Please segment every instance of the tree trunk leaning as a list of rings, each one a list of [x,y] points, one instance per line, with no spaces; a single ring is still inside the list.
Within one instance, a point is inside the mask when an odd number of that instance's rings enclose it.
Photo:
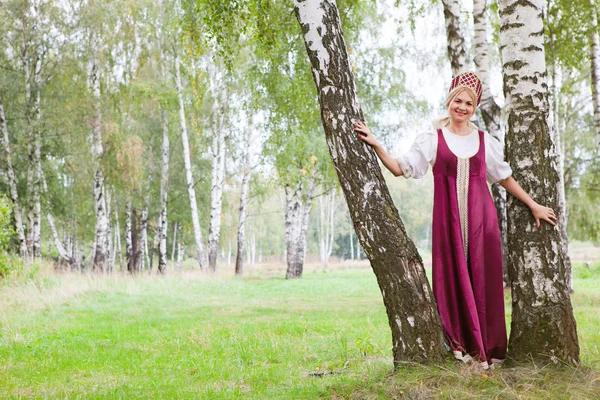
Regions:
[[[330,153],[347,202],[352,220],[362,246],[369,258],[383,297],[392,334],[393,360],[396,368],[402,361],[430,362],[442,359],[446,352],[440,321],[430,287],[425,274],[422,261],[413,242],[408,238],[403,224],[390,196],[373,149],[359,140],[353,130],[353,121],[364,119],[356,94],[353,75],[335,2],[326,0],[296,0],[295,11],[301,27],[312,69],[321,108],[321,116]]]

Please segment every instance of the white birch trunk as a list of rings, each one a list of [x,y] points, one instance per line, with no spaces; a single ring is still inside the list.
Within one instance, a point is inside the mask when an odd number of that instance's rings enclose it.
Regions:
[[[173,231],[172,248],[172,252],[171,257],[172,265],[174,265],[176,259],[175,258],[177,246],[177,236],[179,223],[175,222],[173,224]]]
[[[351,260],[355,260],[354,245],[353,232],[351,231],[349,235],[350,247],[350,258]]]
[[[184,162],[186,173],[186,177],[190,202],[190,206],[194,236],[196,247],[196,253],[199,264],[202,271],[206,272],[205,254],[203,245],[196,200],[196,196],[191,166],[191,161],[185,114],[183,95],[183,88],[181,78],[180,66],[181,62],[178,55],[175,62],[176,66],[176,82],[179,104],[179,110],[181,134],[182,138]]]
[[[134,272],[135,268],[134,262],[133,260],[134,256],[132,226],[132,210],[131,201],[127,199],[126,204],[126,211],[125,230],[126,252],[126,257],[127,269],[129,273]]]
[[[319,259],[321,262],[325,262],[326,244],[326,233],[325,224],[326,226],[325,220],[326,218],[325,213],[325,209],[323,199],[323,194],[319,198],[319,221],[317,226],[317,230],[319,247]]]
[[[33,256],[39,261],[41,261],[41,250],[42,246],[41,239],[41,225],[42,217],[40,192],[42,176],[41,155],[41,134],[40,130],[41,108],[41,79],[42,59],[38,56],[36,59],[34,74],[35,97],[34,106],[33,131],[34,145],[34,161],[33,166],[34,170],[33,195]]]
[[[559,114],[559,87],[560,83],[558,78],[559,74],[558,65],[555,57],[552,57],[552,108],[551,108],[553,119],[553,134],[554,143],[558,153],[558,166],[557,170],[559,179],[557,191],[558,191],[558,226],[561,236],[561,243],[566,273],[567,285],[572,293],[574,290],[572,275],[572,265],[570,257],[568,231],[567,233],[568,219],[568,213],[565,194],[564,171],[564,150],[562,143]],[[550,51],[554,52],[554,32],[548,28],[549,33],[548,35],[549,39]]]
[[[403,224],[393,203],[380,169],[375,151],[358,139],[353,131],[353,122],[364,118],[357,96],[353,73],[349,59],[338,11],[334,1],[328,0],[295,0],[295,13],[301,27],[319,99],[322,123],[331,157],[343,191],[355,229],[368,256],[382,294],[392,335],[393,362],[396,368],[405,360],[430,362],[444,357],[444,341],[439,319],[420,257],[414,244],[407,236]]]
[[[447,44],[447,53],[450,61],[453,76],[456,76],[458,73],[462,72],[466,65],[466,50],[463,30],[461,27],[461,6],[459,0],[442,0],[446,28]]]
[[[106,245],[106,254],[107,260],[106,269],[108,272],[112,272],[114,264],[113,238],[112,231],[111,211],[112,201],[111,190],[106,188],[105,195],[105,201],[107,220]]]
[[[162,157],[161,156],[162,162],[160,186],[160,205],[158,229],[158,272],[162,274],[166,273],[167,263],[167,237],[168,231],[167,208],[168,192],[169,170],[169,155],[170,147],[169,138],[168,121],[166,112],[163,112],[163,139],[161,151]]]
[[[62,258],[71,264],[71,258],[68,251],[65,248],[59,237],[58,233],[56,229],[54,219],[51,213],[47,212],[47,218],[48,222],[51,229],[52,236],[60,258]]]
[[[104,271],[106,259],[106,238],[108,227],[108,217],[106,213],[106,209],[104,179],[104,174],[100,162],[103,153],[102,126],[101,95],[100,73],[98,64],[94,63],[91,70],[91,81],[95,106],[95,118],[93,122],[92,135],[92,151],[96,169],[94,187],[95,211],[96,215],[95,234],[95,251],[93,255],[93,270]]]
[[[327,247],[326,252],[326,262],[328,262],[333,250],[333,246],[335,237],[335,221],[336,199],[336,193],[335,189],[330,193],[329,214],[329,235]]]
[[[220,232],[224,178],[225,160],[225,141],[224,128],[225,115],[214,115],[215,113],[224,113],[225,105],[219,108],[218,103],[213,112],[213,117],[222,122],[217,124],[213,132],[212,150],[213,160],[211,182],[211,201],[210,224],[208,238],[209,268],[213,273],[216,269]]]
[[[27,263],[28,257],[28,251],[23,222],[22,210],[17,188],[17,183],[12,160],[12,151],[9,137],[7,121],[1,96],[0,97],[0,129],[2,130],[4,150],[6,155],[6,179],[9,187],[11,200],[13,205],[13,212],[15,220],[16,230],[19,246],[20,255]]]
[[[590,42],[591,78],[592,76],[592,94],[594,114],[594,123],[597,139],[598,148],[600,149],[600,39],[598,31],[598,21],[595,0],[589,0],[592,7],[591,17]]]
[[[238,276],[243,275],[244,258],[245,248],[244,249],[245,241],[245,236],[246,214],[249,191],[249,186],[251,175],[251,169],[249,163],[249,144],[247,139],[243,152],[243,173],[241,187],[238,226],[237,245],[237,249],[235,273]]]
[[[115,232],[115,251],[118,255],[119,259],[119,269],[122,273],[123,269],[122,244],[120,230],[120,228],[119,217],[116,200],[115,203],[115,223],[116,227]]]
[[[548,118],[549,111],[547,77],[545,59],[542,15],[545,2],[541,0],[532,0],[526,3],[516,0],[502,0],[500,4],[501,26],[501,43],[508,126],[506,153],[513,168],[513,176],[532,198],[558,211],[559,162]],[[514,360],[529,360],[533,358],[560,360],[570,364],[579,364],[579,350],[576,327],[566,281],[566,273],[562,251],[560,232],[544,222],[537,230],[528,208],[510,195],[508,201],[508,229],[509,263],[512,298],[512,315],[509,352]]]
[[[181,266],[183,259],[185,251],[185,247],[184,244],[181,239],[181,232],[179,232],[180,234],[178,235],[179,239],[178,238],[177,255],[177,259],[175,269],[177,272],[181,272]],[[180,224],[176,224],[177,228],[177,230],[181,231],[182,227]]]
[[[504,144],[504,133],[501,126],[501,110],[494,98],[490,89],[491,85],[488,34],[489,28],[487,13],[486,0],[473,0],[474,36],[474,43],[476,71],[482,82],[483,89],[481,102],[479,108],[487,130],[495,139]],[[507,264],[507,251],[506,202],[506,192],[504,188],[497,183],[492,185],[492,192],[497,212],[501,239],[503,263],[503,273],[505,287],[509,284]]]
[[[148,235],[148,221],[150,194],[151,174],[149,174],[148,182],[145,195],[144,196],[144,207],[142,211],[140,225],[140,245],[141,249],[140,266],[140,271],[145,271],[148,267],[148,272],[152,272],[149,270],[150,264],[149,256]]]
[[[306,238],[314,188],[316,177],[314,172],[309,179],[308,188],[304,189],[304,184],[300,181],[293,190],[289,184],[285,186],[286,195],[285,236],[286,237],[287,259],[287,266],[286,279],[297,278],[302,276],[303,269],[305,258]]]

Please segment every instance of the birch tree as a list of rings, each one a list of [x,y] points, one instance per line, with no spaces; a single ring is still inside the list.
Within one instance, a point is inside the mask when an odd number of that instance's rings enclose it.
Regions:
[[[515,0],[503,0],[500,4],[501,28],[501,43],[506,111],[508,118],[508,129],[506,151],[515,178],[532,197],[554,209],[558,210],[558,154],[553,142],[548,117],[549,109],[543,37],[543,2],[539,0],[526,3]],[[509,349],[510,357],[518,361],[533,358],[549,358],[554,361],[559,359],[571,364],[579,364],[579,350],[576,326],[566,281],[566,271],[561,246],[560,232],[545,223],[536,230],[529,208],[510,195],[508,201],[508,255],[512,295],[512,316]]]
[[[564,178],[564,147],[562,144],[559,104],[559,67],[557,57],[554,56],[554,32],[550,23],[548,23],[548,46],[552,61],[550,62],[551,72],[551,113],[553,122],[552,131],[554,144],[558,153],[558,158],[557,171],[559,179],[557,190],[558,192],[558,201],[559,213],[558,226],[560,230],[562,251],[564,258],[567,280],[567,286],[573,291],[572,265],[570,257],[569,246],[569,238],[567,230],[568,220]],[[548,2],[548,10],[550,7],[552,2]],[[547,13],[549,19],[551,13]]]
[[[95,250],[93,256],[93,266],[95,270],[104,271],[106,259],[106,249],[108,225],[108,218],[106,212],[104,176],[104,172],[101,164],[101,160],[104,152],[104,148],[102,134],[102,123],[100,69],[99,62],[95,59],[92,63],[90,73],[90,80],[95,106],[95,114],[92,126],[92,132],[91,137],[93,158],[96,165],[96,170],[94,180],[94,193],[96,218],[94,244],[95,242]]]
[[[289,183],[285,187],[286,202],[285,223],[286,256],[287,264],[286,279],[297,278],[301,277],[305,260],[308,224],[313,197],[317,173],[313,170],[307,183],[300,180],[294,188]]]
[[[190,207],[194,237],[196,246],[196,254],[201,270],[206,273],[206,265],[204,248],[198,215],[195,187],[191,166],[190,150],[188,137],[183,94],[183,87],[181,77],[181,61],[178,54],[175,59],[176,77],[175,76],[179,105],[179,111],[180,129],[182,141],[184,162]]]
[[[465,35],[461,26],[461,6],[459,0],[442,0],[446,30],[447,42],[447,53],[451,63],[452,75],[455,76],[462,72],[467,63],[467,55],[465,41]]]
[[[402,360],[432,361],[442,359],[444,352],[444,341],[436,308],[420,257],[413,242],[407,237],[403,224],[392,201],[373,150],[356,138],[353,129],[353,121],[364,118],[355,91],[353,72],[350,66],[339,16],[335,2],[327,0],[297,0],[294,4],[297,18],[302,30],[321,107],[321,117],[329,150],[356,230],[363,248],[369,258],[381,290],[392,334],[394,366],[398,366]]]
[[[223,189],[225,174],[225,167],[226,149],[225,142],[226,136],[228,105],[225,103],[229,100],[225,88],[221,88],[222,93],[216,98],[213,106],[211,130],[212,130],[212,143],[211,147],[212,159],[211,190],[211,202],[210,221],[208,237],[208,248],[209,268],[213,273],[216,269],[216,265],[221,226],[221,219],[223,195]],[[221,78],[218,72],[211,84],[213,90],[219,90],[214,81]]]
[[[249,190],[252,171],[251,150],[251,142],[250,138],[253,133],[251,129],[244,130],[244,139],[242,145],[242,177],[240,195],[239,211],[237,235],[237,246],[235,272],[236,276],[242,276],[244,268],[245,244],[246,235],[245,234],[247,210],[249,197]]]
[[[163,127],[163,134],[161,152],[161,159],[162,163],[160,185],[160,198],[159,219],[157,236],[158,234],[158,272],[162,274],[166,273],[167,263],[167,236],[168,232],[167,205],[168,194],[169,172],[169,147],[170,149],[168,122],[166,112],[162,111]]]
[[[595,0],[590,0],[591,10],[591,27],[589,35],[590,35],[590,51],[592,90],[594,125],[596,131],[598,147],[600,150],[600,39],[598,31],[598,13]]]
[[[2,93],[0,93],[0,129],[2,130],[4,151],[6,159],[6,178],[10,191],[10,196],[13,206],[13,212],[15,220],[16,230],[19,246],[19,251],[21,256],[24,260],[28,260],[28,251],[24,228],[22,211],[17,188],[17,181],[13,164],[13,160],[7,121],[2,100]]]
[[[477,72],[482,82],[483,89],[481,101],[479,108],[485,125],[487,130],[495,139],[504,144],[504,133],[501,126],[501,109],[495,100],[491,92],[489,42],[488,44],[489,25],[488,21],[486,0],[473,0],[474,38],[474,60]],[[506,210],[506,192],[503,187],[496,183],[492,185],[492,192],[497,212],[502,246],[504,284],[508,286],[509,282],[507,261],[506,257],[508,252],[507,243]]]

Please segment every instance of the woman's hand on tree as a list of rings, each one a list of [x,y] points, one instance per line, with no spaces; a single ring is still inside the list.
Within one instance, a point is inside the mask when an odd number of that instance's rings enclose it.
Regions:
[[[535,203],[531,208],[534,218],[536,222],[536,228],[540,228],[540,220],[544,220],[554,226],[556,225],[557,218],[554,212],[551,208],[539,205],[540,204]]]
[[[358,138],[362,140],[368,144],[374,147],[379,146],[379,144],[375,137],[372,134],[369,127],[367,126],[366,122],[360,121],[356,121],[354,124],[354,129],[358,134]]]

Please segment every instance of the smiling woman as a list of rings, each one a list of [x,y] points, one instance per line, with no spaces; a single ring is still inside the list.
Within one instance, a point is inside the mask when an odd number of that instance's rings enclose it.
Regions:
[[[376,140],[365,123],[359,121],[355,125],[359,138],[372,146],[385,166],[396,176],[422,178],[432,164],[434,179],[434,194],[432,258],[433,288],[446,339],[456,358],[466,362],[473,360],[479,361],[484,370],[506,359],[507,340],[503,296],[502,261],[499,227],[495,208],[487,183],[499,182],[512,194],[530,207],[538,227],[540,218],[554,225],[555,216],[553,210],[539,205],[526,194],[511,176],[513,171],[504,160],[502,146],[487,133],[477,128],[470,120],[481,100],[482,84],[477,74],[466,72],[453,77],[445,104],[449,115],[434,121],[434,129],[418,137],[409,152],[397,159],[390,156]]]

